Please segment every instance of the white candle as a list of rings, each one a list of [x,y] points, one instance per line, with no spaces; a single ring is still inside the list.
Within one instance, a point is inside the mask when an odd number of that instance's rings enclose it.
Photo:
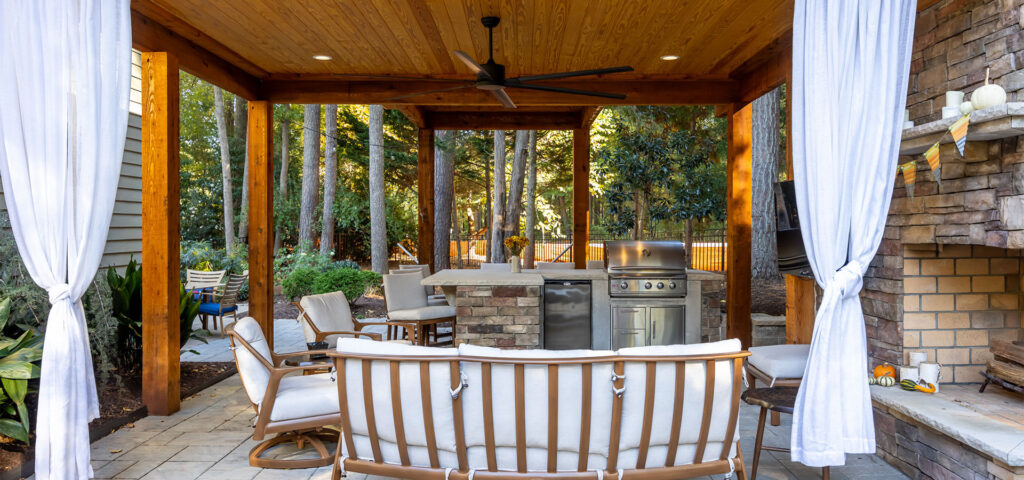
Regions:
[[[960,104],[963,102],[964,92],[960,91],[946,91],[946,106],[955,106],[959,108]]]
[[[910,114],[909,109],[905,109],[904,120],[904,122],[909,122],[910,120]]]

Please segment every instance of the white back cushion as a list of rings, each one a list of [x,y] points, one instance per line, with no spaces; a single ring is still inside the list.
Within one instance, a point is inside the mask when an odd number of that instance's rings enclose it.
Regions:
[[[625,364],[625,387],[618,468],[635,468],[642,434],[647,376],[646,361],[630,361]],[[653,416],[649,450],[646,463],[647,467],[664,466],[671,434],[675,390],[676,362],[661,361],[655,365]],[[680,465],[692,463],[700,433],[706,389],[707,374],[704,362],[686,362],[684,373],[684,391],[679,444],[675,464]],[[730,414],[733,388],[733,359],[715,361],[713,398],[707,445],[702,460],[710,461],[720,457],[722,443],[725,439]],[[705,355],[738,352],[742,349],[739,340],[731,339],[714,343],[623,348],[618,351],[620,355],[649,357],[655,362],[659,356]],[[738,433],[734,433],[733,440],[738,440]]]
[[[305,296],[300,301],[300,305],[310,321],[321,331],[354,331],[350,307],[347,299],[343,292],[338,291],[324,294]],[[315,335],[307,323],[302,321],[307,342],[315,342]]]
[[[421,284],[422,274],[403,274],[388,274],[383,276],[383,284],[386,297],[387,311],[392,311],[403,310],[427,306],[427,297],[424,289]]]
[[[429,265],[421,264],[414,265],[399,265],[399,270],[392,270],[389,272],[393,274],[398,273],[405,273],[418,271],[422,274],[422,278],[425,278],[431,275],[430,269]],[[424,286],[424,291],[428,296],[434,293],[434,286]]]
[[[242,345],[236,343],[235,354],[237,368],[248,397],[253,404],[260,405],[267,388],[270,376],[269,371],[260,360]],[[251,317],[244,317],[235,323],[234,330],[237,335],[256,350],[267,362],[272,363],[270,349],[259,324]]]
[[[452,405],[450,364],[446,361],[429,362],[429,394],[433,416],[436,445],[439,450],[455,452],[456,448]],[[427,443],[423,416],[420,361],[399,363],[400,395],[405,436],[408,446],[426,447]],[[382,442],[397,443],[392,406],[392,395],[389,361],[371,361],[370,366],[375,424],[378,436]],[[339,338],[337,348],[338,353],[419,356],[456,356],[458,352],[453,348],[425,347],[361,339]],[[352,433],[358,436],[368,436],[368,428],[363,389],[363,363],[360,359],[347,360],[345,369],[346,393]],[[400,460],[397,450],[382,449],[385,461],[398,464]],[[367,443],[367,448],[361,448],[357,443],[356,452],[359,458],[372,459],[372,453]]]

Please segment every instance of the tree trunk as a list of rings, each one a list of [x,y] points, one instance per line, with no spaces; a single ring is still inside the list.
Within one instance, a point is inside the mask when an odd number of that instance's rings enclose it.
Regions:
[[[281,122],[280,126],[281,136],[281,156],[279,176],[278,198],[282,201],[286,200],[288,195],[288,179],[290,140],[290,121],[286,116]],[[275,252],[281,249],[283,245],[282,231],[280,227],[275,227],[275,235],[274,248]]]
[[[247,126],[247,102],[242,98],[235,95],[233,98],[233,116],[232,120],[233,124],[233,130],[232,135],[236,138],[240,140],[246,136]]]
[[[536,147],[537,139],[535,130],[531,130],[529,138],[529,162],[526,192],[526,217],[525,236],[530,241],[526,248],[524,258],[525,268],[534,268],[536,248],[535,247],[535,237],[534,232],[536,224],[536,184],[537,168]]]
[[[371,260],[372,270],[382,275],[388,273],[388,248],[386,230],[386,223],[384,171],[383,132],[383,107],[379,105],[371,105],[369,109],[369,172],[370,218],[371,228]]]
[[[334,216],[333,205],[336,197],[337,173],[337,105],[327,105],[325,112],[325,154],[324,191],[322,214],[322,227],[320,243],[320,254],[329,254],[333,252],[334,244]]]
[[[518,235],[520,226],[520,219],[522,211],[522,199],[526,170],[526,165],[529,149],[529,143],[530,131],[524,130],[517,130],[516,135],[509,190],[505,211],[504,238],[514,235]]]
[[[463,266],[460,229],[458,214],[458,206],[457,197],[454,191],[454,187],[453,186],[452,205],[451,209],[452,213],[452,231],[456,247],[457,268],[462,270]]]
[[[686,243],[686,256],[687,266],[692,269],[694,264],[692,259],[693,251],[693,219],[689,218],[686,221],[686,229],[685,233],[686,237],[685,239]]]
[[[484,168],[485,174],[485,214],[483,217],[484,226],[486,227],[485,232],[485,257],[487,262],[493,262],[492,249],[491,240],[492,240],[490,223],[492,219],[492,190],[493,186],[491,180],[491,172],[490,168]]]
[[[220,148],[222,176],[223,211],[225,246],[226,250],[230,251],[234,249],[235,238],[234,233],[234,211],[232,193],[231,162],[229,149],[227,125],[223,93],[219,87],[214,87],[215,105],[215,112]]]
[[[454,186],[454,152],[453,148],[454,130],[439,130],[435,133],[434,180],[434,272],[450,268],[450,231],[452,224],[452,209]]]
[[[320,143],[320,105],[307,104],[304,108],[303,153],[303,160],[300,207],[299,237],[298,241],[300,250],[311,251],[315,240],[314,231],[314,213],[318,204]]]
[[[236,138],[240,140],[244,140],[244,155],[243,176],[241,190],[241,205],[239,205],[239,214],[237,235],[239,239],[240,243],[247,244],[248,232],[248,201],[249,197],[248,184],[249,167],[248,158],[247,104],[245,100],[236,95],[233,99],[233,133]]]
[[[494,177],[493,181],[494,189],[493,209],[490,232],[491,236],[492,262],[497,263],[505,262],[506,257],[503,242],[504,238],[503,231],[505,212],[505,168],[506,164],[505,145],[505,130],[494,130]]]
[[[753,102],[752,172],[752,277],[763,279],[778,279],[780,275],[778,270],[773,193],[773,183],[777,181],[780,150],[779,127],[779,115],[780,89],[776,88]]]

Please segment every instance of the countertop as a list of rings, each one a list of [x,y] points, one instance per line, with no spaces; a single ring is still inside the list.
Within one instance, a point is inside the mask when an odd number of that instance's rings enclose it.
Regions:
[[[603,270],[592,269],[582,270],[549,270],[539,271],[535,269],[525,269],[518,273],[495,271],[484,271],[477,269],[447,269],[432,275],[422,280],[422,284],[428,286],[524,286],[536,286],[543,285],[545,280],[607,280],[608,274]],[[687,270],[688,281],[711,280],[724,280],[724,275],[717,273],[698,270]]]

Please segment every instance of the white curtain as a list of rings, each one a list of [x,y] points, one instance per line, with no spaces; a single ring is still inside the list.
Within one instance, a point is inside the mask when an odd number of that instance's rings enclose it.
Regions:
[[[795,188],[804,243],[815,277],[825,292],[816,319],[807,367],[796,401],[791,441],[792,459],[811,466],[843,465],[846,453],[873,453],[876,445],[867,376],[866,332],[859,296],[864,275],[881,241],[894,184],[908,80],[916,8],[915,1],[846,0],[842,1],[796,0],[793,30],[793,135]]]
[[[80,299],[95,276],[105,245],[121,166],[127,123],[130,85],[131,47],[129,0],[0,0],[0,121],[0,173],[12,228],[22,258],[35,283],[48,291],[51,307],[46,325],[36,425],[36,476],[39,480],[90,478],[88,421],[98,416],[98,406],[85,317]]]

